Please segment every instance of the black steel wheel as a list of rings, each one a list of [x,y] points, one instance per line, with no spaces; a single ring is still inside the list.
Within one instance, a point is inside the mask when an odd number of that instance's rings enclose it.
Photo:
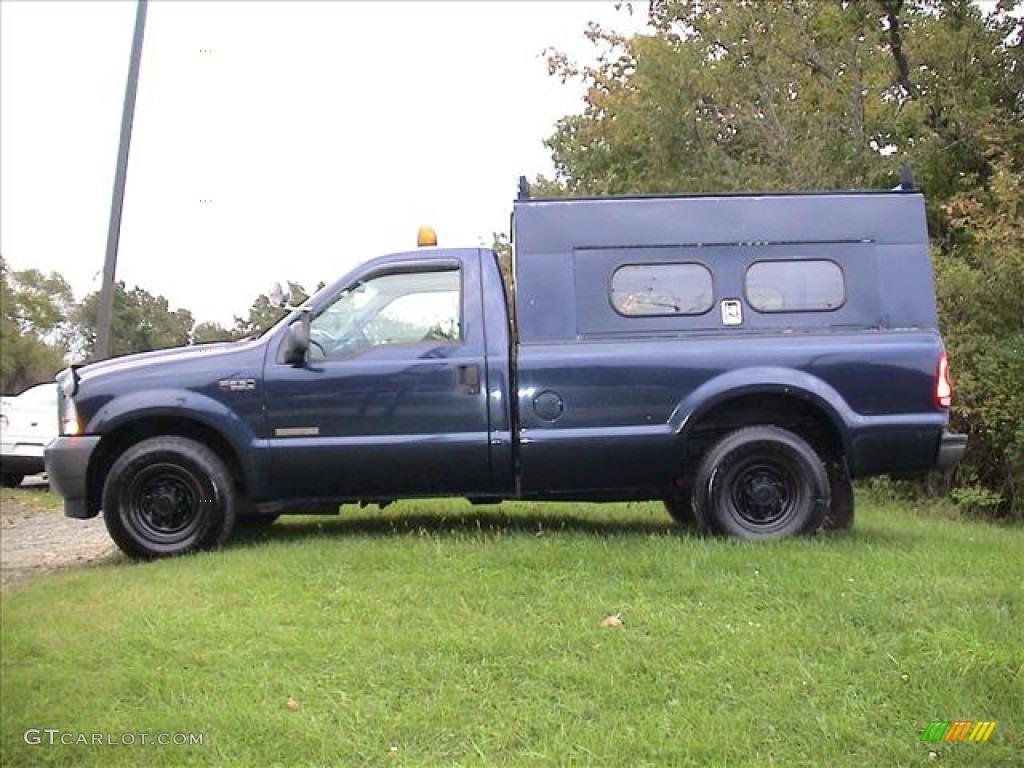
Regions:
[[[698,519],[703,527],[713,532],[751,540],[768,540],[812,533],[820,527],[830,500],[828,477],[824,466],[812,447],[801,437],[787,430],[772,426],[757,426],[737,430],[725,436],[709,449],[697,469],[694,500]]]
[[[115,461],[108,474],[104,488],[103,505],[105,523],[111,537],[124,552],[134,557],[149,558],[184,554],[221,545],[234,526],[236,501],[232,479],[220,458],[206,446],[183,437],[157,437],[142,441],[128,449]]]

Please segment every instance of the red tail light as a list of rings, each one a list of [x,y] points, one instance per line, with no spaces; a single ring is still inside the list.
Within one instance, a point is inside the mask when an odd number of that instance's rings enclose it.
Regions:
[[[950,408],[952,399],[952,385],[949,373],[948,358],[944,352],[940,357],[937,370],[935,390],[935,399],[938,406],[942,408]]]

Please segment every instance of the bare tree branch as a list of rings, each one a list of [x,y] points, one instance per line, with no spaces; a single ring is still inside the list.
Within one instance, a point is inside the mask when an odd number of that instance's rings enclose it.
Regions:
[[[910,79],[909,62],[903,50],[902,30],[899,16],[903,8],[904,0],[878,0],[880,7],[885,14],[888,25],[888,44],[897,68],[896,82],[903,91],[907,98],[916,98],[918,94]]]

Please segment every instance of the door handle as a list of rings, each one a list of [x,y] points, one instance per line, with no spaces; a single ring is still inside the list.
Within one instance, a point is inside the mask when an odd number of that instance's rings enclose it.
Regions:
[[[456,389],[458,394],[471,395],[478,395],[480,392],[480,369],[476,364],[469,365],[459,365],[456,369]]]

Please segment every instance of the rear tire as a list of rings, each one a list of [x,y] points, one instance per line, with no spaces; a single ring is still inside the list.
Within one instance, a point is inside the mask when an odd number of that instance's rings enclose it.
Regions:
[[[694,501],[698,518],[702,527],[713,532],[749,540],[772,540],[813,533],[819,528],[830,503],[829,480],[824,466],[813,448],[801,437],[787,430],[772,426],[757,426],[733,431],[714,444],[705,454],[696,473]]]
[[[24,478],[24,474],[4,473],[0,477],[0,485],[7,488],[14,488],[20,485]]]
[[[829,462],[826,467],[830,486],[831,501],[822,526],[826,530],[847,530],[853,528],[855,513],[855,502],[852,484],[844,462],[840,459]]]
[[[681,489],[677,492],[664,498],[663,502],[665,509],[676,524],[682,527],[693,527],[695,523],[695,518],[692,501],[692,492],[688,489]]]
[[[111,537],[121,550],[132,557],[151,558],[185,554],[218,546],[226,540],[235,523],[236,495],[232,479],[220,458],[205,446],[187,438],[167,436],[147,439],[131,447],[116,460],[108,473],[103,492],[104,520]]]

